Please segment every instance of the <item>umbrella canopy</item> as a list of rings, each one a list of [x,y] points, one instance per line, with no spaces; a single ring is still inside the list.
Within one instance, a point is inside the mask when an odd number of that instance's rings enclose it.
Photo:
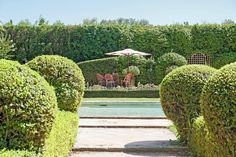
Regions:
[[[138,51],[131,49],[123,49],[125,50],[118,51],[107,53],[104,55],[119,56],[151,56],[151,54],[150,53],[146,53]]]

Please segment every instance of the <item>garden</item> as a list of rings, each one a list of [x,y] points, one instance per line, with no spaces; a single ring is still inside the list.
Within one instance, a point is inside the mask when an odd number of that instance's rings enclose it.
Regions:
[[[114,101],[125,99],[140,100],[135,98],[150,98],[155,101],[160,98],[161,107],[166,117],[172,121],[176,129],[179,144],[188,147],[188,155],[196,157],[236,157],[236,151],[236,29],[236,24],[219,25],[215,24],[205,25],[183,25],[155,26],[107,24],[69,25],[49,25],[45,23],[34,25],[15,25],[8,23],[0,27],[0,129],[0,156],[13,157],[67,157],[73,146],[78,130],[79,122],[78,111],[83,99],[114,98]],[[108,57],[106,53],[127,49],[127,48],[151,54],[151,56],[146,57],[139,55]],[[117,112],[112,110],[111,115]]]

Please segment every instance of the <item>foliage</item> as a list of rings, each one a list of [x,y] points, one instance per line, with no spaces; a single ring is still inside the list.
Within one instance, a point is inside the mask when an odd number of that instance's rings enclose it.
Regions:
[[[165,27],[161,27],[160,29],[163,34],[164,34],[167,41],[167,48],[165,52],[172,52],[172,51],[182,55],[186,57],[188,57],[192,54],[193,50],[193,45],[191,39],[191,28],[190,26],[176,25],[171,25],[173,26]]]
[[[172,70],[177,67],[182,66],[187,64],[187,60],[183,56],[176,53],[170,52],[171,53],[167,53],[163,55],[159,58],[158,59],[156,65],[156,70],[155,68],[157,76],[156,77],[158,83],[162,83],[161,82],[166,75],[166,74]]]
[[[77,113],[74,113],[66,111],[60,111],[58,110],[56,114],[55,121],[53,125],[52,129],[47,139],[43,148],[43,152],[37,154],[33,151],[12,150],[1,149],[0,153],[0,157],[59,157],[57,156],[63,157],[67,157],[69,153],[69,152],[72,148],[75,141],[75,138],[77,134],[78,127],[78,117]]]
[[[17,149],[23,149],[39,151],[43,145],[47,136],[51,130],[54,119],[55,110],[57,105],[56,98],[54,91],[49,85],[44,78],[43,78],[38,74],[27,67],[23,66],[16,62],[2,59],[0,61],[0,107],[1,117],[0,121],[1,125],[0,130],[0,148]]]
[[[191,31],[192,37],[192,41],[193,47],[195,51],[199,51],[209,55],[212,57],[218,52],[223,52],[226,48],[225,46],[224,48],[225,42],[226,41],[230,39],[227,39],[225,28],[226,30],[227,26],[211,25],[194,25]]]
[[[138,76],[140,73],[140,71],[138,67],[136,66],[129,66],[129,67],[124,69],[122,72],[123,75],[125,75],[129,73],[131,73],[135,76]]]
[[[120,75],[122,75],[122,70],[128,66],[129,65],[137,66],[139,69],[140,73],[139,75],[135,77],[136,81],[136,82],[140,82],[142,84],[148,84],[152,83],[156,84],[155,76],[154,72],[155,66],[155,62],[153,58],[145,59],[144,57],[140,56],[136,56],[124,57],[122,56],[118,58],[118,61],[117,70]]]
[[[133,65],[138,67],[140,71],[140,75],[136,76],[136,81],[141,83],[142,84],[155,83],[155,75],[153,75],[154,68],[155,63],[154,60],[150,59],[146,59],[143,57],[138,57],[132,56],[128,58],[129,57],[125,57],[121,56],[123,57],[114,57],[91,60],[78,63],[78,65],[81,69],[83,72],[85,79],[85,81],[89,83],[89,85],[92,85],[97,84],[96,78],[96,74],[98,73],[102,74],[111,73],[116,71],[119,75],[119,76],[122,76],[122,70],[127,67],[129,63]],[[121,77],[119,78],[122,79]]]
[[[214,60],[211,65],[216,68],[220,68],[225,65],[236,61],[236,52],[231,52],[229,53],[224,53],[217,55],[215,59]]]
[[[48,25],[46,19],[40,19],[37,25],[33,25],[27,24],[27,21],[17,25],[12,25],[11,23],[4,25],[5,30],[11,37],[15,45],[16,51],[10,53],[10,55],[16,56],[12,59],[16,59],[21,62],[25,59],[30,60],[37,56],[45,54],[55,54],[64,56],[69,58],[76,62],[100,58],[103,58],[105,53],[129,48],[151,53],[156,61],[164,53],[173,51],[187,58],[194,52],[201,52],[210,55],[212,61],[214,62],[215,58],[218,54],[230,52],[236,52],[236,24],[218,25],[210,25],[206,24],[202,25],[196,25],[192,26],[188,25],[154,26],[148,25],[132,25],[112,23],[106,24],[92,24],[68,26],[61,24]]]
[[[115,71],[116,71],[117,67],[118,59],[117,57],[109,57],[111,58],[107,58],[92,60],[86,61],[78,63],[78,65],[81,69],[85,78],[85,81],[92,85],[95,84],[97,84],[96,78],[96,74],[98,73],[102,74],[111,73]]]
[[[140,82],[138,82],[137,86],[129,87],[125,87],[119,86],[108,89],[111,90],[120,90],[124,91],[129,90],[155,90],[159,89],[159,86],[158,86],[154,84],[140,84]],[[107,88],[103,86],[99,85],[92,85],[94,86],[90,86],[85,89],[87,90],[107,90]]]
[[[0,152],[0,157],[41,157],[41,156],[40,154],[36,154],[35,152],[26,151],[16,150],[10,150],[2,149]]]
[[[51,131],[49,136],[46,140],[44,148],[43,157],[59,157],[57,156],[63,157],[67,157],[74,144],[77,133],[78,127],[78,116],[77,112],[74,113],[66,111],[57,111],[57,113],[55,121],[53,125],[52,131]]]
[[[232,20],[230,19],[226,19],[221,23],[224,24],[234,24],[236,23]]]
[[[147,89],[136,89],[132,90],[126,89],[119,90],[121,89],[110,89],[112,90],[106,89],[107,90],[103,89],[105,90],[85,90],[85,94],[84,97],[87,98],[102,97],[106,98],[105,97],[113,98],[115,97],[122,98],[120,97],[129,98],[138,98],[136,97],[143,98],[159,98],[159,94],[158,89],[147,90]]]
[[[201,116],[195,119],[193,124],[192,131],[189,141],[189,145],[191,152],[191,156],[198,157],[211,157],[209,149],[210,150],[213,146],[210,141],[208,134],[208,130],[207,130],[205,122],[203,116]]]
[[[185,65],[174,70],[167,75],[164,79],[161,84],[160,91],[160,97],[162,106],[165,113],[167,117],[173,121],[176,126],[180,139],[182,142],[186,143],[192,127],[193,120],[200,115],[200,106],[199,102],[202,89],[208,78],[210,76],[215,72],[215,69],[204,65]]]
[[[58,107],[62,110],[71,111],[77,111],[77,109],[80,104],[81,100],[83,96],[85,83],[84,82],[84,78],[82,72],[78,66],[72,61],[66,58],[60,56],[52,55],[44,55],[42,56],[36,57],[36,58],[27,63],[27,66],[36,71],[44,77],[55,89],[56,94],[58,103]]]
[[[138,20],[136,20],[132,18],[126,19],[128,18],[120,18],[113,20],[101,20],[99,23],[96,18],[91,18],[93,19],[84,19],[83,22],[84,25],[99,24],[103,24],[101,25],[108,24],[114,24],[129,25],[149,25],[149,21],[144,19]]]
[[[211,77],[209,79],[205,85],[202,92],[201,99],[201,107],[204,118],[206,122],[206,125],[209,131],[209,135],[216,140],[212,144],[217,146],[216,154],[220,157],[231,156],[236,156],[236,151],[235,147],[236,135],[235,133],[236,129],[236,98],[235,94],[236,88],[236,63],[232,63],[223,67],[219,70]]]
[[[171,66],[167,68],[166,67],[166,72],[165,73],[167,74],[174,70],[175,69],[179,67],[175,65],[173,65]]]
[[[144,52],[151,53],[155,60],[165,52],[168,46],[167,40],[165,37],[164,33],[161,32],[157,27],[147,26],[133,26],[135,27],[131,27],[130,30],[133,36],[132,41],[130,44],[130,47],[137,50]]]
[[[9,35],[7,35],[5,31],[0,29],[0,59],[8,59],[12,57],[9,53],[15,50],[13,41],[11,40]]]

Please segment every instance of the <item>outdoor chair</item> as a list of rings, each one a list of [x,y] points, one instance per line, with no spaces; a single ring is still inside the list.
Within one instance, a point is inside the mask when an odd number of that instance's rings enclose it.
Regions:
[[[115,86],[119,85],[120,83],[119,74],[118,73],[114,73],[112,74],[113,78],[114,82],[115,82]]]
[[[115,82],[112,75],[110,74],[105,74],[104,79],[105,77],[106,87],[114,87],[115,86]]]
[[[106,82],[104,76],[101,74],[97,73],[96,75],[97,83],[102,86],[105,86]]]
[[[131,85],[131,81],[133,77],[133,74],[131,73],[130,73],[126,74],[126,75],[123,81],[122,80],[122,85],[126,86],[124,87],[129,87]]]

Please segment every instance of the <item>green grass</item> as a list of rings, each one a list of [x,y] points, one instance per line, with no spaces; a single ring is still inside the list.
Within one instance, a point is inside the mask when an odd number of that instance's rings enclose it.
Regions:
[[[157,102],[161,100],[158,98],[83,98],[83,101],[139,101],[143,102],[141,101],[146,102],[146,101],[149,102]]]

